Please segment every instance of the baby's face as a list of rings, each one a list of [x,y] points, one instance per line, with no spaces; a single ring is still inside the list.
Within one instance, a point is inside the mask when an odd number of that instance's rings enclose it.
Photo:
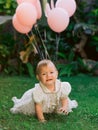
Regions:
[[[56,69],[53,65],[49,64],[49,65],[42,66],[40,69],[40,71],[38,75],[37,76],[38,80],[42,82],[44,86],[45,85],[47,87],[53,85],[54,85],[55,82],[57,78],[58,74],[57,70]]]

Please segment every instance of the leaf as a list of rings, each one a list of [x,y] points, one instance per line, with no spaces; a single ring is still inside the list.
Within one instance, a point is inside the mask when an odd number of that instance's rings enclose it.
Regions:
[[[28,69],[29,74],[31,78],[34,78],[34,74],[35,76],[34,71],[32,64],[28,62],[27,64],[26,62],[26,65]]]
[[[66,55],[64,53],[58,52],[58,56],[62,58],[65,58],[66,60]]]

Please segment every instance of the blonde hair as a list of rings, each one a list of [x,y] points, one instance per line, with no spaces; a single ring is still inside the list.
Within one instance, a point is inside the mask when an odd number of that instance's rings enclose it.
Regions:
[[[37,65],[36,70],[36,74],[39,74],[41,67],[46,66],[50,64],[53,66],[55,66],[53,67],[57,70],[56,66],[54,64],[51,60],[46,59],[39,61],[39,63]]]

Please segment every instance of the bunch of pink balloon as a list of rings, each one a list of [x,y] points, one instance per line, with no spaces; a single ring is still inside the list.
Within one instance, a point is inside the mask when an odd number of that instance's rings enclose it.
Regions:
[[[57,0],[55,5],[54,7],[54,2],[55,1],[51,0],[51,4],[49,5],[49,4],[47,1],[45,12],[45,14],[47,18],[47,22],[50,28],[54,31],[58,33],[62,32],[63,31],[67,28],[68,24],[69,24],[70,18],[74,13],[76,9],[76,4],[75,0]],[[50,6],[51,5],[51,8]]]
[[[36,24],[37,20],[41,18],[42,14],[41,6],[40,1],[41,0],[17,0],[18,5],[16,9],[16,11],[13,17],[12,22],[13,25],[16,30],[21,33],[26,34],[31,30],[34,24]]]

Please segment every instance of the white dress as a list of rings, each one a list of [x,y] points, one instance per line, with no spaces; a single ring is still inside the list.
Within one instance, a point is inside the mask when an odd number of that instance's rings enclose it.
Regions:
[[[35,114],[35,108],[34,103],[38,103],[42,104],[42,107],[43,113],[53,113],[51,112],[59,113],[59,111],[58,111],[61,106],[61,104],[60,99],[63,98],[67,98],[69,99],[68,102],[68,113],[73,111],[72,110],[72,109],[77,107],[78,105],[78,103],[74,100],[70,100],[69,97],[68,96],[71,91],[71,87],[69,83],[67,82],[62,82],[59,80],[57,80],[56,83],[55,87],[55,91],[54,92],[50,92],[42,83],[35,84],[35,87],[25,92],[21,98],[19,99],[18,99],[15,97],[12,98],[12,99],[14,103],[14,106],[9,110],[13,113],[21,113],[29,115],[31,114]]]

